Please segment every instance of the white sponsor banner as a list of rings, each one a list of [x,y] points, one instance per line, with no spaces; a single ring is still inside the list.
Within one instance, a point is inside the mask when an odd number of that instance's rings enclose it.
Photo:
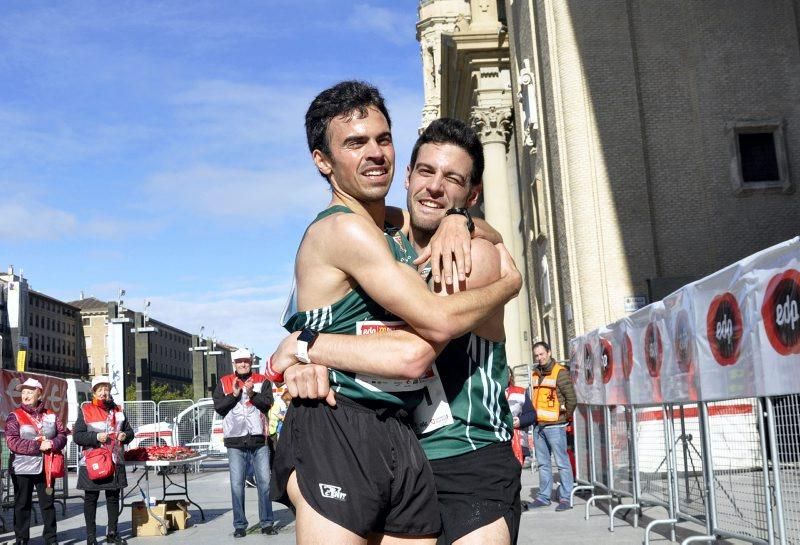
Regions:
[[[663,303],[656,302],[632,314],[628,318],[629,328],[627,332],[630,338],[633,357],[633,363],[629,383],[631,403],[641,405],[657,404],[662,402],[660,382],[660,376],[664,352],[664,342],[662,332],[657,320],[659,316],[663,311]]]
[[[749,397],[755,395],[755,361],[759,354],[754,348],[754,326],[751,313],[747,312],[748,306],[752,306],[752,285],[743,278],[740,264],[735,264],[692,284],[694,314],[698,332],[697,341],[701,399],[709,401],[728,399],[735,397]]]
[[[699,376],[697,360],[697,345],[695,317],[692,305],[694,288],[690,285],[675,292],[663,300],[664,310],[658,321],[663,333],[664,354],[660,377],[663,402],[686,402],[698,400],[699,386]]]
[[[583,383],[583,387],[588,403],[595,405],[601,405],[605,404],[604,395],[604,389],[602,379],[602,367],[600,349],[599,334],[596,330],[586,334],[583,338],[583,343],[579,350],[579,358],[582,362],[578,380]]]
[[[584,364],[583,359],[583,347],[585,340],[585,336],[573,338],[569,342],[569,363],[570,375],[577,398],[580,403],[589,403],[590,395],[586,384],[582,377]]]
[[[628,404],[630,400],[626,371],[623,367],[623,349],[625,330],[625,321],[621,320],[598,330],[601,368],[602,372],[602,380],[604,387],[604,395],[605,403],[609,405],[619,405]]]
[[[795,238],[758,254],[746,264],[744,274],[747,284],[753,286],[753,305],[747,307],[746,317],[757,325],[755,329],[755,343],[759,358],[755,361],[756,371],[756,393],[760,396],[782,395],[800,392],[800,238]]]

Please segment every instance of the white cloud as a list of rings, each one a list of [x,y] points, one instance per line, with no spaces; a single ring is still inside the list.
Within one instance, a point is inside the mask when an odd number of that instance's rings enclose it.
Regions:
[[[27,187],[25,192],[11,193],[10,185],[5,189],[6,184],[0,183],[0,192],[5,192],[0,203],[0,237],[19,240],[53,240],[77,237],[86,237],[105,240],[120,239],[133,235],[144,235],[156,233],[166,225],[163,221],[130,220],[98,216],[80,217],[75,213],[48,205],[43,199],[44,193],[32,184]]]
[[[0,202],[0,239],[5,238],[23,240],[47,239],[51,240],[65,237],[75,232],[78,222],[72,214],[34,202],[16,202],[11,200],[6,202]]]
[[[277,282],[273,280],[273,284],[253,285],[232,290],[212,291],[194,295],[178,294],[150,298],[153,318],[192,333],[198,334],[201,326],[205,326],[205,335],[236,346],[246,346],[254,350],[259,356],[268,357],[287,332],[278,324],[290,287],[289,282]]]
[[[196,216],[208,215],[213,218],[238,218],[242,226],[279,221],[289,217],[296,217],[323,208],[329,199],[326,182],[316,174],[309,160],[309,166],[295,170],[273,171],[201,166],[190,167],[185,171],[165,172],[154,175],[144,185],[149,204],[156,208],[189,212]]]

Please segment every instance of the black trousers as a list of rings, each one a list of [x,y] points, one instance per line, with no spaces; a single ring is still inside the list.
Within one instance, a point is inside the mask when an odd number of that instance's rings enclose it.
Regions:
[[[32,495],[35,487],[37,494],[43,521],[43,537],[46,544],[57,543],[57,535],[56,516],[53,495],[45,493],[46,486],[43,472],[36,475],[23,475],[12,472],[12,479],[15,497],[14,514],[14,528],[16,540],[28,540],[30,536],[30,528],[32,505]]]
[[[96,513],[100,490],[84,490],[84,510],[87,539],[89,542],[96,538]],[[106,535],[118,535],[117,526],[120,509],[120,489],[105,489],[108,520],[106,531]]]

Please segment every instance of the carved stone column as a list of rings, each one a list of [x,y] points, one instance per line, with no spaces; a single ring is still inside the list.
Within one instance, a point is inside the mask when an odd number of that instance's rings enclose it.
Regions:
[[[520,256],[515,251],[515,239],[519,236],[513,224],[512,207],[518,206],[517,199],[512,198],[507,159],[508,145],[513,129],[512,110],[511,106],[477,106],[472,108],[470,116],[472,125],[480,137],[483,145],[485,165],[483,180],[483,191],[485,218],[502,236],[508,249],[519,266],[524,266]],[[530,354],[523,354],[523,341],[520,333],[528,327],[522,325],[520,304],[522,299],[518,297],[507,303],[504,313],[504,321],[507,338],[506,347],[507,357],[509,365],[518,365],[530,361]]]

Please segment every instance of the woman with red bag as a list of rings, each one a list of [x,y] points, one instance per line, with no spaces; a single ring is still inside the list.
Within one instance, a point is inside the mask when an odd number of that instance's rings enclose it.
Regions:
[[[96,545],[96,512],[100,491],[105,489],[108,520],[106,531],[106,543],[122,544],[117,525],[120,508],[120,493],[127,485],[122,445],[129,443],[134,437],[133,431],[121,407],[116,405],[111,396],[111,384],[108,376],[96,376],[92,381],[93,402],[82,405],[73,429],[73,438],[76,444],[83,447],[80,462],[77,489],[84,490],[84,512],[87,536],[87,545]]]
[[[43,386],[38,380],[31,378],[16,386],[16,390],[21,392],[21,405],[8,415],[5,426],[6,439],[11,455],[9,463],[14,489],[15,502],[14,511],[14,528],[17,545],[26,545],[29,539],[33,489],[36,488],[43,521],[43,536],[46,544],[57,544],[56,516],[53,499],[53,490],[47,483],[45,456],[61,451],[66,446],[66,432],[63,425],[52,411],[45,409],[42,400]]]

